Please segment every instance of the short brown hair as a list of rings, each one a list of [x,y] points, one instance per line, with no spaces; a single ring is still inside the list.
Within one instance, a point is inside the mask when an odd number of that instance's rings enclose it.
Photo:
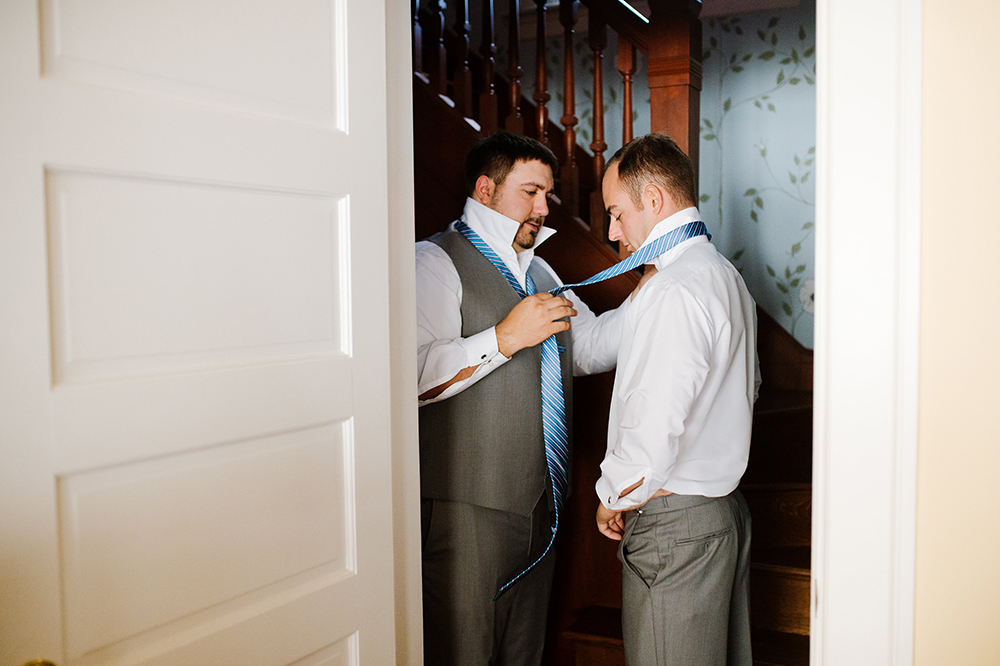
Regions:
[[[670,137],[663,133],[654,133],[634,139],[617,151],[607,164],[607,169],[618,163],[618,177],[624,191],[627,192],[637,209],[642,210],[642,192],[647,183],[653,182],[664,188],[677,206],[694,206],[697,199],[695,192],[693,164],[690,159]]]
[[[502,185],[516,163],[537,160],[550,167],[554,175],[558,169],[558,162],[551,150],[539,142],[526,136],[503,131],[499,131],[480,141],[468,152],[465,163],[465,183],[468,197],[474,196],[476,182],[481,175],[487,175],[497,186]]]

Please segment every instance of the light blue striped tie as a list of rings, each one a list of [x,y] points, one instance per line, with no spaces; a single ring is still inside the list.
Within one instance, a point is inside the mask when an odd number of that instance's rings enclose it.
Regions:
[[[702,221],[694,221],[681,226],[643,246],[624,260],[608,268],[581,282],[562,286],[550,291],[556,296],[571,288],[597,283],[617,276],[640,265],[647,263],[680,243],[692,238],[703,235],[710,240],[711,236]]]
[[[553,546],[568,485],[568,445],[559,348],[553,335],[542,342],[541,357],[541,383],[543,432],[547,462],[555,502],[555,519],[550,540],[541,556],[515,577],[500,588],[495,596],[494,601],[543,559]],[[680,243],[694,237],[703,235],[712,238],[702,221],[696,221],[684,225],[642,247],[623,261],[581,282],[551,289],[554,296],[574,287],[592,284],[609,279],[650,261]],[[456,222],[456,229],[479,250],[504,277],[522,299],[537,292],[531,274],[526,274],[527,289],[523,289],[511,271],[481,237],[462,220]]]
[[[523,571],[501,587],[494,597],[494,601],[545,557],[553,545],[568,486],[568,438],[565,420],[565,410],[559,349],[554,335],[542,342],[541,353],[541,388],[543,433],[547,463],[555,503],[555,522],[550,540],[541,556]],[[531,274],[526,274],[526,289],[523,289],[511,271],[477,233],[461,220],[456,223],[456,229],[480,251],[507,280],[510,285],[522,299],[537,292]]]

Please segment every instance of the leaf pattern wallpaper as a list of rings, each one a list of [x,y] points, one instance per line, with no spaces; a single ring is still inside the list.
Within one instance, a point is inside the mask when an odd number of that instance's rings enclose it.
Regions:
[[[815,1],[804,0],[794,8],[703,19],[703,87],[701,95],[699,208],[718,248],[738,267],[757,303],[807,348],[813,347],[814,278],[815,128]],[[573,41],[577,142],[588,148],[593,139],[593,57],[585,29],[576,31]],[[617,66],[617,37],[610,29],[603,59],[603,100],[607,159],[622,145],[623,85]],[[546,69],[549,117],[558,123],[563,111],[563,36],[554,34],[546,40]],[[633,83],[633,120],[635,137],[649,132],[649,98],[645,57],[639,52]],[[522,32],[522,84],[525,97],[533,97],[535,40]],[[504,41],[500,41],[499,72],[507,69]]]
[[[741,271],[755,300],[805,347],[813,346],[814,277],[815,127],[815,3],[803,2],[800,6],[776,11],[704,20],[703,85],[701,100],[700,209],[717,245]]]

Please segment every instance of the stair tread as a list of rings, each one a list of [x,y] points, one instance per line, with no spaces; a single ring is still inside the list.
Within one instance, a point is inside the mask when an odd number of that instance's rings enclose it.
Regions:
[[[753,630],[751,637],[753,652],[753,659],[755,666],[806,666],[809,662],[809,636],[765,630]]]
[[[741,483],[739,487],[742,493],[770,493],[774,494],[781,493],[808,493],[811,495],[812,484],[800,482],[759,482],[745,484]]]
[[[754,416],[794,411],[811,410],[813,405],[813,392],[807,391],[774,390],[768,391],[762,390],[754,407]]]
[[[785,568],[808,572],[811,565],[811,546],[784,546],[752,549],[751,554],[751,564]]]

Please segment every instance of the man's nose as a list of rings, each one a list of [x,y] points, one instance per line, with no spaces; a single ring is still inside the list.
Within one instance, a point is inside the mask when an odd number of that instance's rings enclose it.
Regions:
[[[546,217],[548,213],[548,205],[547,197],[543,196],[539,196],[536,201],[534,207],[533,214],[537,217]]]
[[[616,219],[612,218],[609,225],[608,241],[619,241],[622,237],[622,232],[620,223]]]

